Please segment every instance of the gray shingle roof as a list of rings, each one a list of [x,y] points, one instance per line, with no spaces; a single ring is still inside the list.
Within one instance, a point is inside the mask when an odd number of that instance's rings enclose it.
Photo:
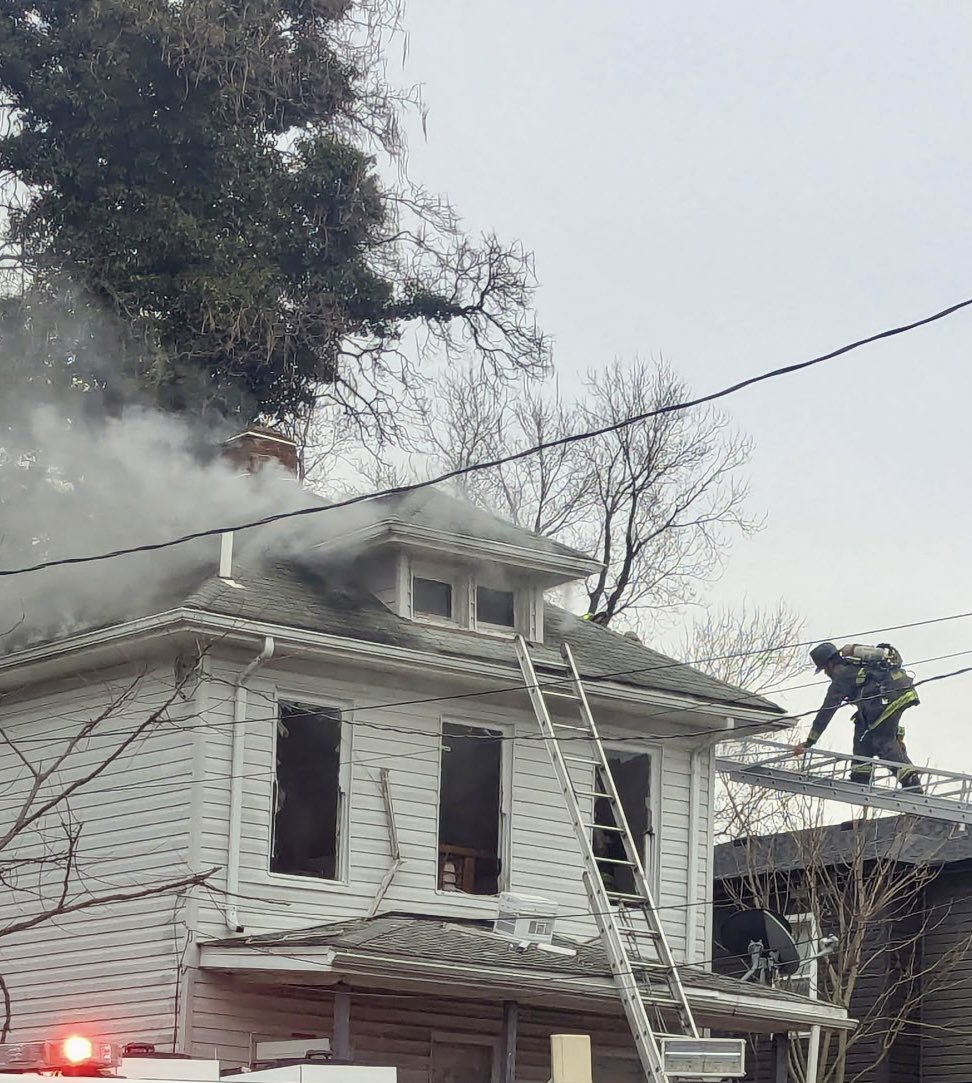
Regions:
[[[334,537],[336,521],[342,534],[377,521],[400,520],[576,559],[581,554],[551,539],[541,537],[431,488],[378,499],[336,511],[339,520],[313,515],[240,535],[233,575],[243,589],[232,588],[217,576],[218,541],[210,537],[182,549],[139,556],[141,592],[138,599],[124,597],[88,623],[78,619],[72,624],[72,632],[110,626],[127,620],[182,607],[441,655],[509,666],[514,679],[519,673],[510,641],[462,630],[415,623],[398,616],[348,579],[348,573],[313,548],[316,541]],[[569,643],[584,678],[610,677],[617,683],[692,697],[698,701],[765,711],[769,718],[782,713],[772,702],[723,683],[609,629],[580,619],[551,604],[545,610],[545,643],[534,652],[538,670],[562,672],[560,644]],[[63,638],[59,632],[27,629],[0,642],[0,652],[15,653],[21,646]],[[323,499],[299,487],[287,487],[284,504],[295,509],[325,505]],[[269,545],[282,546],[299,556],[270,560],[264,555]]]
[[[576,978],[611,979],[610,968],[599,940],[581,943],[555,937],[554,946],[574,950],[575,954],[556,954],[535,946],[520,950],[513,940],[492,933],[490,924],[401,913],[387,913],[375,917],[325,924],[293,932],[231,938],[209,942],[204,946],[224,948],[244,947],[273,948],[294,951],[301,948],[328,947],[340,952],[400,958],[403,970],[407,971],[409,960],[420,959],[472,966],[501,973],[510,969]],[[806,1004],[805,998],[779,990],[748,985],[734,979],[695,967],[683,967],[683,980],[690,986],[736,995],[751,993],[783,1003]]]
[[[432,653],[508,665],[512,671],[517,667],[511,642],[473,632],[411,622],[391,612],[372,596],[348,581],[337,582],[297,561],[242,567],[235,574],[243,589],[235,589],[213,576],[181,603],[186,607]],[[545,644],[533,652],[538,669],[563,669],[559,649],[563,642],[569,643],[583,676],[588,679],[614,675],[618,683],[679,694],[722,705],[735,705],[779,715],[779,708],[770,701],[727,685],[603,626],[584,621],[562,609],[548,604],[545,611]]]
[[[451,533],[534,550],[573,559],[589,559],[587,555],[562,543],[512,523],[433,487],[427,487],[409,492],[376,498],[341,510],[342,524],[347,531],[376,522],[389,521],[447,531]]]

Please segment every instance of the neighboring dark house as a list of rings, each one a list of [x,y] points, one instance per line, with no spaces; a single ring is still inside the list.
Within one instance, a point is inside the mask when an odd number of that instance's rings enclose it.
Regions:
[[[871,818],[769,836],[744,838],[716,847],[714,859],[714,952],[717,971],[740,976],[746,964],[728,955],[719,938],[725,918],[741,906],[763,906],[790,919],[801,956],[810,957],[828,934],[841,938],[846,963],[858,960],[861,968],[850,999],[849,1014],[859,1025],[847,1044],[845,1074],[826,1077],[842,1083],[970,1083],[972,1071],[972,834],[963,827],[912,816]],[[821,997],[834,999],[826,961],[807,962],[795,978],[780,982],[779,988],[807,994],[812,976]],[[775,1083],[770,1039],[755,1038],[748,1079],[754,1083]],[[881,907],[875,899],[892,894],[898,897]],[[807,1048],[808,1034],[795,1039]],[[850,943],[855,935],[861,936],[859,948]]]

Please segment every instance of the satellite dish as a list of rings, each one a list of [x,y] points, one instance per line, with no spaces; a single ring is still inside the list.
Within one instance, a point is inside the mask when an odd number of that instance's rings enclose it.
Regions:
[[[791,976],[797,973],[803,961],[795,944],[789,924],[782,916],[765,909],[749,909],[730,915],[723,923],[720,937],[722,944],[731,955],[749,959],[752,964],[743,981],[758,972],[761,980],[770,982],[778,975]]]

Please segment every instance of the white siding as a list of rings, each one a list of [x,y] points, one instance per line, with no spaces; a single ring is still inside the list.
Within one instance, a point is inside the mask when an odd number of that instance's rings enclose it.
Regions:
[[[145,1039],[170,1049],[174,1022],[177,963],[186,940],[181,899],[161,896],[142,900],[113,903],[48,922],[0,940],[0,969],[12,993],[14,1040],[27,1040],[82,1025],[99,1034],[124,1040]],[[69,801],[73,822],[82,825],[75,880],[68,900],[90,894],[125,892],[184,876],[188,849],[191,737],[176,725],[158,725],[127,750],[100,776],[80,788]],[[0,725],[33,762],[51,761],[84,723],[96,717],[135,678],[121,671],[106,679],[92,674],[82,683],[49,687],[31,697],[0,703]],[[104,761],[132,729],[170,696],[175,681],[170,667],[141,678],[129,702],[112,713],[64,764],[58,775],[63,785]],[[20,875],[20,890],[5,891],[0,899],[0,923],[5,926],[40,912],[33,892],[40,886],[46,900],[56,899],[60,872],[48,866],[39,886],[36,868],[29,876]],[[28,773],[9,749],[0,749],[0,793],[5,822],[10,822],[23,800]],[[58,847],[63,836],[58,815],[52,813],[26,832],[17,854],[6,848],[0,862],[8,867],[11,858],[36,854],[45,843]],[[170,711],[174,719],[190,711],[182,701]]]
[[[240,921],[253,934],[366,915],[391,860],[387,820],[378,777],[379,768],[388,768],[403,863],[388,889],[380,909],[488,918],[495,915],[495,900],[436,892],[439,753],[441,720],[501,727],[520,738],[507,750],[512,757],[512,861],[509,886],[512,891],[543,896],[559,903],[562,932],[591,937],[595,932],[581,878],[581,860],[560,789],[528,705],[503,705],[494,697],[411,704],[379,710],[366,705],[404,701],[461,690],[421,682],[392,684],[373,671],[291,675],[267,665],[251,680],[246,731],[239,899]],[[268,874],[274,724],[277,693],[283,698],[357,707],[351,729],[349,876],[345,884]],[[675,740],[646,746],[660,761],[660,813],[657,826],[659,902],[676,956],[684,957],[688,886],[691,749]],[[206,732],[206,787],[199,861],[204,865],[226,865],[234,670],[215,672],[209,692],[209,727]],[[700,839],[697,880],[706,878],[707,820],[704,806],[695,820]],[[211,905],[203,913],[202,934],[226,936],[225,921]],[[612,728],[601,717],[603,733],[610,738]],[[709,897],[706,885],[697,897]]]

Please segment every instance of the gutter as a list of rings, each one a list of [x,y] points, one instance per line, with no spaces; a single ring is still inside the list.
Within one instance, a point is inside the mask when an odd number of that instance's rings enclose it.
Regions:
[[[286,974],[290,980],[312,973],[332,981],[351,976],[389,982],[418,981],[463,984],[483,995],[496,988],[549,996],[576,995],[588,1005],[592,998],[604,1004],[618,1005],[618,990],[611,977],[575,976],[511,969],[499,973],[494,969],[459,963],[346,951],[339,948],[303,948],[297,943],[282,949],[275,945],[263,947],[202,946],[200,968],[240,973],[249,970]],[[787,1029],[800,1029],[815,1024],[831,1030],[852,1031],[857,1025],[844,1009],[818,1001],[806,1005],[747,993],[760,987],[748,985],[745,993],[732,993],[692,985],[691,976],[683,973],[683,983],[694,1011],[740,1020],[741,1029],[756,1020],[772,1026],[785,1025]]]
[[[266,636],[261,650],[243,669],[236,683],[234,706],[231,761],[231,778],[226,889],[228,902],[226,909],[226,924],[233,932],[240,933],[246,931],[240,922],[237,899],[239,892],[240,870],[240,853],[242,829],[243,779],[245,753],[245,737],[247,706],[247,694],[246,683],[255,671],[274,655],[275,645],[272,636]]]
[[[224,643],[234,639],[252,642],[255,637],[271,637],[292,647],[314,650],[358,661],[374,658],[383,668],[396,667],[426,672],[437,671],[451,676],[476,677],[503,682],[514,692],[520,688],[512,661],[510,666],[355,639],[260,621],[243,620],[239,617],[202,610],[180,608],[105,629],[84,633],[71,639],[30,648],[0,659],[0,673],[29,663],[67,656],[85,648],[117,644],[147,633],[160,636],[179,630],[200,634],[217,633]],[[692,711],[723,717],[723,726],[704,739],[722,741],[734,735],[724,713],[730,705],[676,693],[598,681],[590,684],[589,696],[600,699],[621,700],[633,708],[640,706],[668,709],[684,715]],[[734,723],[754,723],[767,729],[791,729],[792,723],[784,720],[782,712],[765,708],[732,706]],[[692,719],[685,718],[686,725],[692,725]]]

